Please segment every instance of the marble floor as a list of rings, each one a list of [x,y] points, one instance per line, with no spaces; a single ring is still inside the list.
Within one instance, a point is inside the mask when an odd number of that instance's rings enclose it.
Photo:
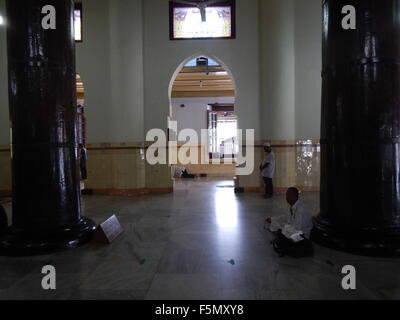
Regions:
[[[98,223],[113,214],[117,215],[126,232],[111,245],[101,247],[90,244],[75,250],[44,256],[25,258],[0,258],[0,299],[128,299],[173,300],[224,299],[229,300],[304,299],[400,299],[400,260],[367,258],[338,252],[317,246],[314,258],[301,259],[279,258],[270,247],[271,235],[263,229],[264,218],[282,213],[287,209],[283,195],[268,201],[258,194],[234,194],[232,181],[202,180],[175,182],[175,194],[126,197],[89,196],[84,197],[84,212]],[[354,265],[357,271],[357,291],[344,291],[341,286],[342,276],[341,271],[344,265]],[[41,270],[44,265],[54,265],[57,272],[57,289],[53,291],[44,291],[41,286],[42,277]],[[302,202],[314,213],[318,212],[318,193],[307,193],[302,195]],[[10,214],[10,205],[5,208]]]

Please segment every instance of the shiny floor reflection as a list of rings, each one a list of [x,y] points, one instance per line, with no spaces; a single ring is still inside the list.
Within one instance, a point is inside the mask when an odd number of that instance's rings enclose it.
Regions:
[[[316,246],[315,258],[297,260],[289,258],[278,258],[270,246],[271,235],[262,228],[266,216],[282,214],[287,208],[283,195],[268,201],[258,194],[248,194],[234,195],[232,180],[177,180],[174,194],[126,197],[89,196],[84,198],[85,214],[99,222],[113,214],[117,214],[126,232],[112,245],[106,247],[86,246],[76,250],[45,256],[29,258],[0,258],[0,299],[232,299],[369,299],[400,298],[400,259],[375,259],[350,255]],[[57,291],[43,291],[41,287],[41,268],[49,263],[57,268]],[[341,268],[349,264],[357,268],[357,291],[344,291],[341,287],[342,276]],[[304,193],[301,199],[309,209],[316,214],[319,206],[318,193]],[[7,205],[8,214],[12,209]]]
[[[237,200],[232,188],[229,188],[229,185],[223,184],[218,186],[215,194],[215,212],[218,226],[222,229],[238,229],[238,207]]]

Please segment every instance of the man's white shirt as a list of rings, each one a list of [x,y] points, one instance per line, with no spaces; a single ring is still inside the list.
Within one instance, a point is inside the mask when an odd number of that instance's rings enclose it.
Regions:
[[[262,170],[262,176],[266,178],[271,178],[271,180],[274,176],[275,170],[275,156],[274,152],[269,152],[271,153],[266,153],[262,165],[263,166],[268,163],[270,164],[266,167],[266,168]]]
[[[311,231],[313,227],[312,216],[310,212],[298,201],[292,208],[292,213],[290,209],[289,209],[287,214],[280,216],[271,218],[270,231],[275,232],[282,229],[282,232],[286,237],[291,239],[296,242],[300,241],[302,235],[309,239]]]

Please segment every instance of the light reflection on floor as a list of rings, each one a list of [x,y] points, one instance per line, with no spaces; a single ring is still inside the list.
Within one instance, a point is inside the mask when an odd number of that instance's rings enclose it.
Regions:
[[[271,235],[262,228],[265,217],[279,215],[288,209],[283,195],[266,201],[260,194],[250,193],[235,195],[231,180],[199,179],[176,181],[174,194],[149,195],[136,197],[85,196],[84,201],[85,214],[97,222],[101,222],[112,214],[116,214],[126,232],[110,246],[96,247],[89,245],[76,250],[38,257],[22,258],[0,258],[1,273],[0,282],[0,299],[136,299],[165,300],[254,299],[400,299],[400,260],[368,258],[351,255],[316,246],[315,257],[304,259],[279,258],[270,246]],[[50,263],[57,268],[57,292],[44,292],[41,288],[41,267]],[[341,269],[344,265],[355,265],[357,272],[357,291],[344,291],[341,287],[342,276]],[[315,214],[319,211],[319,193],[305,193],[301,196],[305,206]],[[11,208],[8,204],[5,209],[10,213]]]
[[[218,227],[217,236],[217,242],[218,256],[226,261],[231,261],[231,263],[235,263],[235,259],[241,251],[241,226],[239,225],[238,210],[238,205],[236,196],[234,192],[234,188],[230,188],[229,186],[233,185],[233,181],[224,181],[219,183],[214,194],[215,208],[216,222]]]
[[[215,193],[215,210],[217,222],[219,228],[224,229],[238,229],[238,206],[235,194],[234,193],[234,188],[218,187]],[[229,181],[224,181],[225,183]]]

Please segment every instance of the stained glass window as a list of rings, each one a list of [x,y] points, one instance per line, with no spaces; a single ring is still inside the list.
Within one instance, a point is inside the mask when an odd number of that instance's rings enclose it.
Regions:
[[[233,6],[227,5],[211,6],[206,8],[206,21],[203,21],[200,8],[194,7],[185,7],[174,6],[172,12],[172,20],[171,25],[172,29],[171,39],[177,40],[178,39],[204,39],[225,38],[229,39],[234,38],[234,11]]]
[[[77,3],[75,4],[74,17],[74,23],[75,37],[75,41],[78,42],[82,42],[82,5],[81,3]]]

